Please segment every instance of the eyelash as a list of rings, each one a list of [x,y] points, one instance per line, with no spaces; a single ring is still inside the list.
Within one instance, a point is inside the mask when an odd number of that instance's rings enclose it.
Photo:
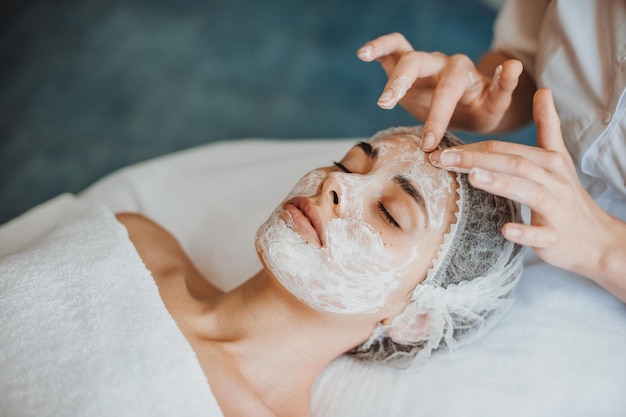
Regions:
[[[391,215],[384,206],[382,202],[378,202],[378,206],[379,210],[383,215],[388,223],[392,226],[397,229],[401,229],[400,225],[397,222]]]
[[[346,173],[352,174],[351,173],[353,172],[351,171],[341,163],[339,162],[333,162],[334,165],[341,170]]]

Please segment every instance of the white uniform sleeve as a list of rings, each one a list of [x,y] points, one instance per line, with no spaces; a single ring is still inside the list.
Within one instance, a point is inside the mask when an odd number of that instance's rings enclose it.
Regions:
[[[499,13],[494,26],[494,39],[492,45],[492,49],[502,51],[512,57],[521,61],[526,72],[535,80],[535,66],[536,54],[541,25],[545,11],[549,4],[550,0],[509,0],[504,5]]]

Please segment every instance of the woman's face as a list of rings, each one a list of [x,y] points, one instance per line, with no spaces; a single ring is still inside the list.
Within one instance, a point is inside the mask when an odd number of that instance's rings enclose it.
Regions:
[[[332,166],[314,170],[301,179],[286,199],[257,232],[257,249],[266,268],[286,289],[309,306],[319,311],[348,314],[375,313],[392,306],[397,313],[403,309],[413,288],[425,278],[456,212],[457,186],[453,174],[434,168],[420,149],[419,138],[403,133],[355,145],[341,160]]]

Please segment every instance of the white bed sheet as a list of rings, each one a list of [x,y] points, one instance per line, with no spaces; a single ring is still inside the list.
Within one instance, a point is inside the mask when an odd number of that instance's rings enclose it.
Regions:
[[[501,322],[482,339],[451,354],[438,355],[424,368],[411,372],[367,366],[349,358],[340,358],[323,373],[315,386],[312,407],[315,416],[399,416],[626,416],[626,358],[623,351],[626,341],[626,305],[588,280],[549,266],[527,250],[525,272],[516,291],[516,302]],[[301,176],[309,170],[338,160],[357,140],[251,140],[216,143],[165,156],[118,171],[98,182],[79,195],[79,201],[106,204],[115,211],[138,211],[154,219],[174,234],[206,277],[224,290],[232,288],[257,271],[260,266],[253,245],[254,232]],[[31,213],[0,228],[0,254],[15,251],[33,239],[63,211],[65,196],[61,196]]]

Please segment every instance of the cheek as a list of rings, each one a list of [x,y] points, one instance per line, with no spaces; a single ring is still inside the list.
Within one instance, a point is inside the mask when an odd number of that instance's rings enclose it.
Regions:
[[[411,299],[411,297],[416,287],[423,279],[418,275],[412,274],[411,271],[407,271],[398,278],[398,285],[387,298],[387,306],[388,310],[384,313],[389,317],[394,317],[400,314],[404,310]]]
[[[374,230],[381,241],[384,248],[386,258],[389,259],[390,264],[406,267],[417,259],[422,251],[422,247],[430,234],[428,230],[422,228],[418,228],[408,235],[402,231],[396,229],[383,219],[377,207],[374,207],[366,211],[363,221],[369,225]],[[412,220],[405,220],[403,224],[410,224]]]
[[[388,243],[387,247],[390,257],[396,260],[396,265],[404,264],[398,275],[398,290],[394,296],[396,301],[403,300],[412,293],[413,289],[425,279],[429,269],[432,268],[440,247],[442,238],[439,233],[431,232],[409,242],[404,242]]]
[[[414,287],[426,277],[426,271],[432,264],[431,250],[427,246],[425,237],[423,236],[416,240],[406,240],[395,238],[386,238],[382,235],[384,245],[385,255],[389,265],[396,271],[395,275],[400,293],[399,298],[404,299],[407,293],[411,291]]]
[[[423,281],[426,276],[425,268],[419,267],[413,267],[413,266],[406,269],[397,275],[397,286],[389,295],[387,299],[387,303],[389,310],[387,313],[389,317],[393,317],[401,313],[409,302],[416,287]]]
[[[415,241],[408,241],[405,239],[400,239],[393,235],[393,233],[379,233],[383,245],[386,259],[389,259],[389,264],[398,267],[406,268],[416,260],[419,258],[420,251],[418,245],[415,245]]]

